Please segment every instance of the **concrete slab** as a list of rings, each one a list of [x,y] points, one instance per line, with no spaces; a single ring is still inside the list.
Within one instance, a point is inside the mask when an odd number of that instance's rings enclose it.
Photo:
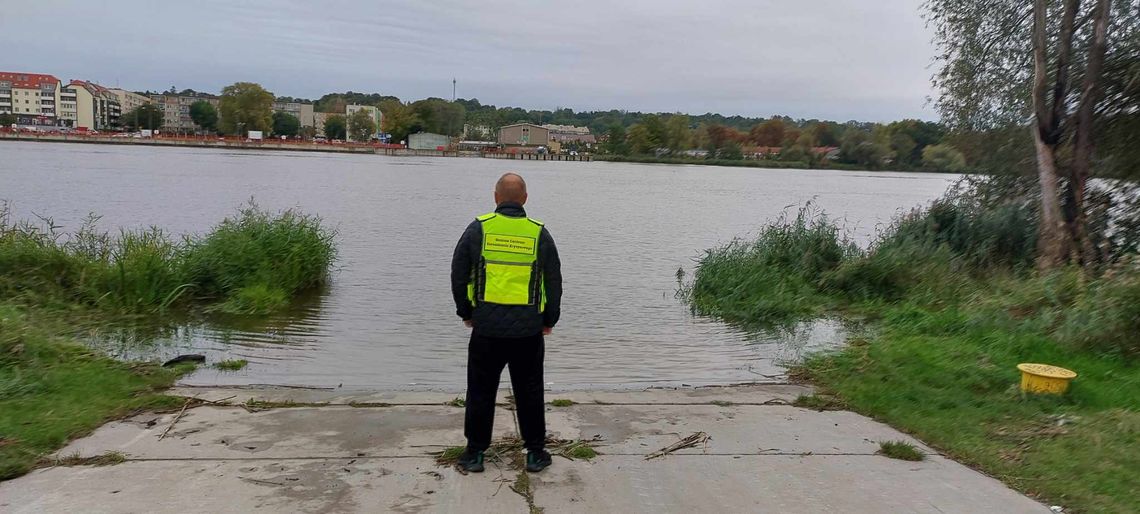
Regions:
[[[740,389],[625,392],[587,392],[562,395],[583,402],[569,407],[547,407],[548,430],[561,438],[604,437],[598,448],[603,454],[591,462],[557,459],[553,468],[531,479],[537,504],[548,512],[877,512],[1048,512],[1047,508],[966,467],[939,456],[906,435],[851,412],[816,412],[780,404],[804,390],[766,386]],[[128,461],[117,466],[44,469],[0,485],[0,512],[509,512],[527,512],[526,502],[508,487],[518,472],[493,467],[483,475],[459,476],[454,470],[437,468],[429,452],[462,444],[463,409],[436,403],[357,408],[346,405],[291,407],[250,413],[241,408],[208,406],[188,410],[165,439],[158,439],[175,415],[143,415],[105,426],[58,453],[94,456],[113,451],[126,454]],[[897,461],[873,454],[882,440],[909,440],[931,455],[922,463]],[[647,461],[645,456],[698,430],[711,435],[707,444]],[[498,408],[495,432],[501,436],[515,433],[510,410]],[[379,393],[362,397],[402,400],[440,398]],[[363,396],[341,395],[346,404]],[[253,397],[280,394],[253,390]],[[294,396],[275,400],[310,401]],[[770,397],[779,401],[743,401]]]
[[[162,461],[130,462],[110,467],[55,468],[37,471],[17,481],[0,484],[0,511],[11,514],[56,513],[118,513],[379,512],[464,512],[479,513],[526,512],[525,501],[490,473],[475,478],[462,476],[453,470],[436,467],[429,459],[320,459],[316,460],[284,460]]]
[[[588,439],[596,435],[601,436],[600,450],[608,454],[644,455],[677,442],[681,438],[703,431],[711,437],[706,445],[677,452],[717,455],[772,454],[873,454],[878,450],[880,441],[906,440],[929,454],[934,452],[918,441],[888,426],[851,412],[835,411],[821,412],[780,405],[761,406],[743,405],[720,406],[706,405],[577,405],[564,408],[555,408],[548,415],[548,430],[570,439]]]
[[[1046,514],[1049,509],[1008,489],[1003,484],[939,456],[917,464],[875,456],[717,456],[673,455],[649,461],[637,456],[604,456],[589,463],[560,460],[544,474],[533,479],[536,505],[551,513],[646,512],[859,513],[954,513],[971,514],[987,512]]]
[[[61,455],[97,456],[110,451],[119,452],[133,459],[187,459],[294,458],[384,456],[422,456],[448,447],[466,444],[462,432],[464,411],[460,408],[445,406],[404,406],[377,408],[357,408],[342,406],[311,408],[281,408],[252,413],[238,407],[218,407],[206,406],[188,410],[164,439],[159,439],[176,414],[138,416],[103,426],[90,436],[73,442],[57,453]],[[496,414],[495,433],[498,438],[516,432],[510,411],[499,408]]]
[[[917,464],[873,456],[671,456],[649,462],[638,456],[602,456],[592,462],[558,460],[544,473],[530,476],[537,506],[549,513],[708,512],[804,513],[841,512],[845,514],[894,512],[1048,514],[1048,508],[1005,488],[1000,483],[938,456]],[[508,488],[516,473],[491,469],[485,474],[461,476],[453,470],[437,467],[427,458],[313,459],[131,462],[106,468],[75,467],[40,470],[14,483],[0,484],[0,510],[16,514],[70,512],[379,512],[527,512],[525,501]]]

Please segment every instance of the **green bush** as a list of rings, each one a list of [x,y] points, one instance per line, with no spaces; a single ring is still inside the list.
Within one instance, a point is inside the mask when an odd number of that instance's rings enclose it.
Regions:
[[[1133,258],[1123,262],[1089,284],[1087,293],[1078,299],[1066,318],[1060,332],[1061,339],[1083,349],[1129,357],[1140,356],[1140,276],[1137,266],[1140,262]]]
[[[224,221],[204,236],[173,239],[158,228],[121,232],[116,236],[94,229],[97,218],[91,218],[72,234],[60,233],[49,218],[40,225],[12,221],[8,210],[0,206],[0,296],[37,304],[81,305],[130,312],[158,311],[174,305],[221,303],[221,311],[245,313],[264,312],[285,306],[295,294],[324,283],[335,256],[334,231],[323,227],[319,218],[289,210],[278,213],[265,212],[252,204]]]
[[[333,239],[336,233],[323,227],[319,218],[288,210],[275,215],[261,210],[254,204],[240,211],[237,217],[226,219],[203,238],[189,241],[185,255],[185,269],[187,280],[194,285],[196,295],[222,299],[233,298],[237,305],[266,305],[299,292],[325,283],[329,269],[336,255]]]
[[[778,322],[816,312],[821,296],[817,289],[822,276],[833,270],[850,257],[858,254],[858,248],[846,238],[832,221],[810,204],[799,211],[793,221],[785,216],[763,228],[753,242],[734,241],[722,247],[710,250],[700,260],[691,287],[684,292],[698,312],[737,321]]]

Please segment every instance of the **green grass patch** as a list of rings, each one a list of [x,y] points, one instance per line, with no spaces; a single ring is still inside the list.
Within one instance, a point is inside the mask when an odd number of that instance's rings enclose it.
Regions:
[[[575,404],[575,402],[569,399],[554,399],[549,403],[554,407],[569,407]]]
[[[248,365],[248,361],[243,359],[239,359],[235,360],[225,360],[214,364],[214,368],[225,371],[237,371],[243,369]]]
[[[454,407],[461,408],[465,407],[465,401],[462,397],[457,397],[445,403],[448,405]]]
[[[697,313],[718,317],[746,327],[781,325],[826,315],[864,318],[871,331],[840,350],[811,356],[789,375],[816,384],[818,393],[796,399],[795,406],[817,409],[850,409],[888,423],[944,453],[1000,479],[1019,490],[1075,512],[1131,512],[1140,510],[1136,477],[1140,476],[1140,258],[1130,253],[1109,254],[1099,268],[1034,271],[1036,236],[1033,202],[1003,202],[991,207],[968,190],[956,189],[929,207],[899,216],[866,250],[852,245],[834,222],[809,207],[763,227],[755,241],[736,241],[708,251],[700,260],[691,283],[681,283],[680,294]],[[1021,394],[1017,363],[1036,362],[1070,368],[1079,374],[1067,394],[1058,397]]]
[[[921,461],[925,459],[925,455],[918,450],[915,446],[910,443],[903,441],[884,441],[879,443],[880,447],[879,453],[885,456],[893,459],[909,461]]]
[[[164,369],[156,364],[124,363],[98,355],[68,340],[56,337],[42,327],[52,324],[44,319],[29,320],[22,311],[9,305],[0,304],[0,449],[0,480],[14,478],[29,471],[48,455],[73,439],[87,434],[108,421],[146,410],[178,408],[183,400],[161,394],[187,369]]]

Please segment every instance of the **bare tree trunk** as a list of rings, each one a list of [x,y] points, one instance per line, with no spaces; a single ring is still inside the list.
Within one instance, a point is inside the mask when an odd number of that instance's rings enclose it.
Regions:
[[[1046,96],[1048,76],[1046,51],[1047,37],[1045,0],[1035,0],[1033,41],[1034,53],[1034,81],[1032,90],[1033,104],[1036,121],[1032,128],[1035,144],[1041,194],[1041,209],[1038,251],[1038,268],[1043,269],[1056,268],[1065,262],[1069,240],[1067,228],[1063,220],[1060,203],[1055,147],[1059,135],[1058,122],[1049,108]],[[1058,87],[1064,88],[1063,78],[1058,77]]]
[[[1082,262],[1086,265],[1091,264],[1095,258],[1095,251],[1088,234],[1086,204],[1087,184],[1091,171],[1091,162],[1094,149],[1093,137],[1095,108],[1099,95],[1101,78],[1105,56],[1109,14],[1109,0],[1097,0],[1092,17],[1094,22],[1093,42],[1090,48],[1076,120],[1074,156],[1070,177],[1076,216],[1072,223],[1071,233],[1080,249]]]

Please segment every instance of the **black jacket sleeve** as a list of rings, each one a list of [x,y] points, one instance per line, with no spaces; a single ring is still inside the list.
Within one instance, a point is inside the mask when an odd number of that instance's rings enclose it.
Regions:
[[[544,227],[541,232],[539,242],[546,295],[546,303],[543,324],[547,327],[554,327],[559,320],[562,291],[562,279],[560,258],[553,238],[548,230]]]
[[[472,272],[476,256],[473,251],[482,237],[481,230],[481,224],[477,221],[473,221],[464,232],[454,250],[451,269],[451,288],[457,311],[457,315],[464,320],[470,320],[473,312],[473,307],[467,295],[467,288],[472,278]]]

